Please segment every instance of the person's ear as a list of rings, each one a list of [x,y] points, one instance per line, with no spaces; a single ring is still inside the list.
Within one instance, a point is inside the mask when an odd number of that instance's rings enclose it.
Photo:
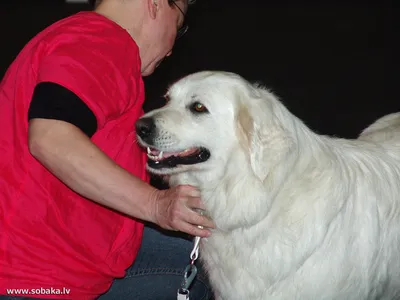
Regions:
[[[157,14],[158,8],[158,0],[147,0],[148,2],[148,4],[149,14],[152,19],[155,19]]]

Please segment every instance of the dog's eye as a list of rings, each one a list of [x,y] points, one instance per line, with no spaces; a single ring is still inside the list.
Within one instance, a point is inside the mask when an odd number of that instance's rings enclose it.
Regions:
[[[169,96],[170,95],[166,94],[162,97],[165,99],[165,100],[167,104],[170,100]]]
[[[195,113],[204,113],[208,112],[207,108],[202,104],[198,102],[194,102],[191,107],[191,111]]]

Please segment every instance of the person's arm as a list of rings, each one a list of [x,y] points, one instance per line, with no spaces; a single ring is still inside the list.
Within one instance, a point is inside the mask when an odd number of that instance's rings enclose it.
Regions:
[[[151,204],[155,199],[157,190],[129,173],[114,162],[106,155],[77,127],[64,121],[44,119],[32,119],[29,124],[29,147],[32,155],[56,176],[75,191],[83,196],[106,206],[147,221],[151,221]],[[136,198],[135,202],[130,200]]]
[[[31,154],[51,172],[74,191],[93,201],[133,217],[158,224],[163,228],[182,231],[202,237],[208,236],[209,231],[199,229],[196,225],[201,225],[205,227],[213,227],[212,222],[206,218],[195,213],[191,208],[202,208],[198,192],[193,188],[185,186],[165,191],[159,191],[120,167],[106,155],[77,127],[67,122],[56,120],[35,118],[29,121],[29,147]]]

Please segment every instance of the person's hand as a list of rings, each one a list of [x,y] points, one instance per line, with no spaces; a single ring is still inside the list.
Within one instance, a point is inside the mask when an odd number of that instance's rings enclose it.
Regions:
[[[201,215],[193,210],[204,210],[204,206],[201,201],[200,196],[200,192],[194,187],[187,185],[181,185],[165,190],[161,190],[157,192],[153,201],[153,222],[165,229],[184,232],[194,236],[207,237],[212,233],[206,228],[214,228],[214,224],[208,217]],[[203,226],[205,229],[198,228],[198,226]]]

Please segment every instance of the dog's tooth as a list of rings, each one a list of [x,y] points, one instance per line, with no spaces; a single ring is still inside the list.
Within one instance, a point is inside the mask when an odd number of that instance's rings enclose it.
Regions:
[[[147,153],[150,154],[151,152],[151,151],[149,147],[147,147]]]
[[[160,151],[160,152],[158,156],[159,159],[161,159],[163,155],[163,151]]]

